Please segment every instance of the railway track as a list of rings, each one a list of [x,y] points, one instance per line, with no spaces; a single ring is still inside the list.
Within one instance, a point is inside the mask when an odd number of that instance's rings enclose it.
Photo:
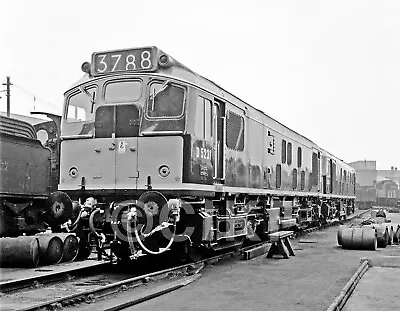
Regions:
[[[120,310],[153,298],[187,285],[194,281],[201,276],[200,271],[207,264],[212,264],[225,259],[241,256],[247,251],[260,247],[269,243],[261,242],[236,250],[224,253],[192,263],[132,277],[126,275],[115,278],[105,274],[104,270],[112,266],[108,263],[102,263],[95,267],[67,273],[61,273],[47,277],[24,279],[0,286],[2,306],[3,310],[15,310],[16,303],[11,302],[18,300],[18,310],[54,310],[59,308],[76,306],[82,303],[89,304],[106,296],[122,293],[153,281],[158,281],[162,285],[156,286],[151,290],[139,294],[133,300],[131,295],[127,301],[122,300],[119,304],[112,306],[108,310]],[[305,229],[296,233],[296,237],[318,230],[322,230],[340,222],[334,222],[328,225]],[[47,288],[54,293],[50,298],[46,298],[41,294]],[[29,302],[24,301],[23,297],[36,297]],[[362,212],[355,216],[359,216],[368,210]]]
[[[99,262],[92,266],[78,267],[73,270],[55,272],[39,276],[34,276],[13,280],[11,280],[0,283],[0,291],[1,295],[4,294],[22,290],[33,287],[37,287],[42,286],[48,284],[62,282],[70,280],[76,278],[82,277],[93,274],[99,273],[110,266],[110,262]],[[48,267],[44,266],[36,269],[38,271],[46,271]]]
[[[255,244],[242,249],[225,253],[198,261],[194,263],[186,264],[138,276],[132,277],[117,281],[109,281],[105,280],[104,273],[100,273],[91,279],[87,280],[89,274],[94,271],[90,269],[86,270],[86,273],[81,275],[75,279],[67,276],[60,275],[55,278],[49,279],[42,284],[37,281],[31,280],[28,282],[20,282],[19,287],[14,284],[14,286],[2,289],[1,297],[3,310],[7,309],[7,306],[14,310],[13,303],[9,301],[21,298],[21,290],[28,294],[23,297],[34,296],[37,297],[42,295],[36,293],[43,292],[45,284],[53,283],[57,281],[61,282],[56,285],[58,291],[73,291],[72,287],[77,284],[78,287],[85,283],[93,283],[97,282],[104,283],[86,290],[81,290],[72,294],[67,294],[60,297],[37,303],[32,303],[17,310],[50,310],[75,305],[84,302],[89,303],[105,296],[128,290],[153,281],[160,280],[170,277],[176,278],[178,276],[187,277],[198,273],[205,264],[217,262],[226,258],[230,258],[241,255],[245,251],[267,243],[264,242]],[[33,287],[27,288],[28,283],[34,284]],[[183,283],[191,282],[190,279],[185,279]],[[178,283],[174,289],[181,287]],[[20,305],[25,304],[20,300]]]

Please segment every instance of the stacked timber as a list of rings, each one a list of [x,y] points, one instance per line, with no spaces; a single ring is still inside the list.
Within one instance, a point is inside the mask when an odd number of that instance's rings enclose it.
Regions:
[[[37,236],[21,236],[19,237],[10,237],[0,238],[0,266],[5,267],[37,267],[39,260],[40,253],[39,248],[39,241]]]

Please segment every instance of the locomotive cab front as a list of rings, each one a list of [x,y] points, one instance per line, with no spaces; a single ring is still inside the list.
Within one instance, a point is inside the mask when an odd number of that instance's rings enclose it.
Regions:
[[[95,222],[100,223],[105,234],[119,243],[129,244],[131,256],[134,247],[130,241],[129,229],[134,228],[137,242],[149,253],[158,253],[160,240],[166,242],[167,249],[172,242],[176,223],[179,219],[180,202],[176,203],[176,191],[182,188],[183,170],[183,156],[186,116],[187,87],[183,84],[167,75],[155,75],[154,70],[160,65],[151,57],[156,54],[153,48],[111,54],[95,54],[93,58],[91,73],[65,93],[65,103],[61,129],[60,190],[66,191],[74,200],[80,201],[82,208],[87,210],[89,225],[95,238],[100,239]],[[165,240],[156,233],[167,229],[173,225]],[[146,224],[144,232],[137,233],[136,223]],[[107,59],[117,61],[114,63],[107,63]],[[124,62],[122,69],[118,71],[118,66]],[[161,55],[158,59],[168,62]],[[145,239],[147,244],[143,245],[141,239]],[[116,55],[121,59],[121,63],[117,60]],[[164,207],[167,213],[161,212]],[[95,211],[100,208],[102,213]]]
[[[154,185],[159,188],[171,188],[174,183],[182,182],[182,164],[183,136],[185,128],[185,88],[171,81],[146,77],[108,77],[87,82],[74,88],[66,94],[66,103],[62,125],[61,162],[61,176],[60,189],[72,191],[77,193],[81,190],[85,190],[87,195],[92,195],[94,191],[102,190],[104,195],[112,195],[119,191],[129,195],[133,191],[146,189]]]

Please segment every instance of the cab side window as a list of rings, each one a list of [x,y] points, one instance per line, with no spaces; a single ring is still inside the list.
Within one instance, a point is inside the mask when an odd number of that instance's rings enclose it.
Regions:
[[[212,113],[212,102],[208,99],[198,96],[197,100],[195,112],[195,136],[200,139],[204,139],[209,140],[213,137],[212,132],[213,127],[212,120],[213,122]]]
[[[150,92],[147,110],[147,116],[155,118],[174,118],[179,117],[183,114],[185,91],[182,87],[178,86],[167,81],[163,83],[159,82],[150,84]]]

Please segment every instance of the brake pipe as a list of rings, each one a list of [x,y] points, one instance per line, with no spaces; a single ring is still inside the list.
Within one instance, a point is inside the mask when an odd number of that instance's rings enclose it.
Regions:
[[[100,237],[100,235],[96,230],[94,226],[94,218],[96,214],[100,212],[100,208],[96,208],[90,215],[89,220],[89,227],[91,232],[95,234],[99,239]]]
[[[172,236],[168,244],[164,250],[156,252],[150,250],[145,246],[141,240],[137,230],[136,223],[136,221],[133,221],[134,225],[134,230],[135,236],[139,244],[143,250],[151,254],[156,255],[161,254],[170,249],[171,246],[174,240],[176,232],[176,223],[175,219],[173,225],[174,227],[172,235]],[[128,225],[130,225],[130,222],[132,221],[128,221]]]
[[[69,232],[74,231],[75,231],[79,222],[82,216],[83,210],[82,208],[79,213],[77,218],[73,224],[69,225],[67,225],[67,229]]]
[[[133,225],[135,237],[141,248],[148,253],[154,255],[158,255],[163,253],[170,249],[171,246],[175,238],[176,232],[176,218],[178,217],[174,217],[173,227],[174,225],[174,227],[172,235],[170,240],[168,244],[164,250],[156,252],[154,251],[149,250],[143,243],[140,238],[137,228],[136,223],[136,216],[137,218],[136,208],[132,208],[128,215],[127,220],[128,218],[128,227],[129,229],[131,225],[133,222]],[[130,237],[130,230],[127,230],[128,236],[128,241]]]

